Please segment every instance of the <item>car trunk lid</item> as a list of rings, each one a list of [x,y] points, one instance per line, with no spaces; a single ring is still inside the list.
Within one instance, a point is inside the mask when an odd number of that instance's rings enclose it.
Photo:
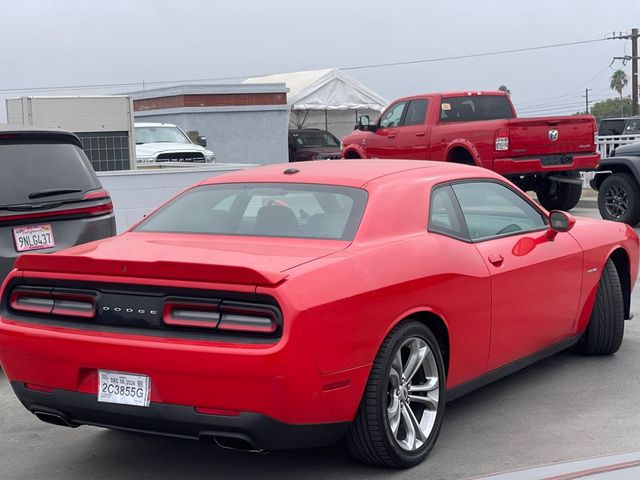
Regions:
[[[117,237],[79,246],[49,255],[27,254],[18,258],[15,268],[28,271],[148,278],[159,278],[173,280],[256,285],[275,285],[285,280],[287,276],[286,270],[345,249],[349,242],[342,241],[254,237],[231,237],[207,235],[129,232]]]

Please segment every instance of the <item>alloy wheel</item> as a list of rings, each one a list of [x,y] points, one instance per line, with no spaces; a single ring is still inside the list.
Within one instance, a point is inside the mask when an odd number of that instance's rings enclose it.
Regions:
[[[604,205],[607,213],[614,218],[619,219],[628,211],[628,200],[626,191],[621,185],[612,184],[605,193],[604,198]]]
[[[419,337],[410,337],[404,341],[394,354],[388,377],[388,390],[387,419],[392,434],[397,443],[403,450],[411,452],[420,449],[427,441],[434,427],[438,411],[439,395],[439,376],[435,356],[425,341]]]

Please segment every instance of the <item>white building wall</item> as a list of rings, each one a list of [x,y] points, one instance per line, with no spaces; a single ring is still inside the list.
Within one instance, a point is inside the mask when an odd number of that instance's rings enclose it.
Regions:
[[[113,202],[116,219],[117,232],[121,233],[159,206],[187,187],[204,179],[222,174],[247,168],[252,165],[215,165],[204,167],[193,167],[165,169],[107,172],[99,172],[98,176],[103,186],[110,194]]]
[[[288,146],[287,135],[288,113],[286,105],[277,106],[221,107],[209,107],[173,109],[135,112],[135,121],[140,122],[162,122],[176,124],[185,131],[198,131],[198,134],[207,138],[207,148],[215,153],[216,162],[247,164],[267,164],[288,162]]]

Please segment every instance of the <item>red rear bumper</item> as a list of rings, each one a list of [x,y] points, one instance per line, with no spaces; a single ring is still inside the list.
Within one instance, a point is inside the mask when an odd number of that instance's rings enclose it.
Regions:
[[[493,161],[494,166],[493,170],[502,175],[515,175],[535,173],[543,173],[563,171],[582,171],[595,170],[600,160],[600,153],[579,154],[571,155],[573,160],[569,163],[553,164],[546,158],[526,158],[522,159],[514,158],[497,158]]]
[[[255,414],[288,424],[303,425],[350,422],[354,416],[368,375],[368,366],[326,376],[319,372],[307,334],[302,328],[298,332],[293,324],[275,344],[238,344],[124,334],[97,330],[83,330],[9,320],[0,318],[0,361],[7,376],[14,385],[34,384],[63,392],[84,394],[83,398],[93,399],[91,409],[98,412],[108,404],[97,403],[97,370],[102,369],[148,375],[151,380],[151,405],[185,406],[195,413],[195,408],[232,417]],[[47,393],[38,396],[38,405],[46,407]],[[144,407],[133,407],[142,415],[150,414]],[[50,408],[63,409],[59,401]],[[130,428],[125,424],[119,425],[116,420],[115,427]]]

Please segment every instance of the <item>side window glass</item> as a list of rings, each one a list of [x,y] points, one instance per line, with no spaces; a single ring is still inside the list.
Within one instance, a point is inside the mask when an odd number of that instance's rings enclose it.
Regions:
[[[468,239],[466,228],[459,215],[455,196],[450,186],[443,186],[435,188],[431,197],[429,213],[428,230],[434,232],[463,239]]]
[[[640,133],[640,120],[630,120],[625,130],[625,134],[633,134]]]
[[[506,186],[495,182],[469,182],[456,184],[452,186],[460,206],[472,240],[480,240],[544,228],[548,225],[546,218],[530,204]]]
[[[420,125],[424,124],[427,108],[427,99],[419,99],[410,101],[405,118],[403,126]]]
[[[407,104],[407,102],[400,102],[390,107],[384,114],[380,119],[379,126],[382,128],[389,128],[399,126],[402,115]]]

